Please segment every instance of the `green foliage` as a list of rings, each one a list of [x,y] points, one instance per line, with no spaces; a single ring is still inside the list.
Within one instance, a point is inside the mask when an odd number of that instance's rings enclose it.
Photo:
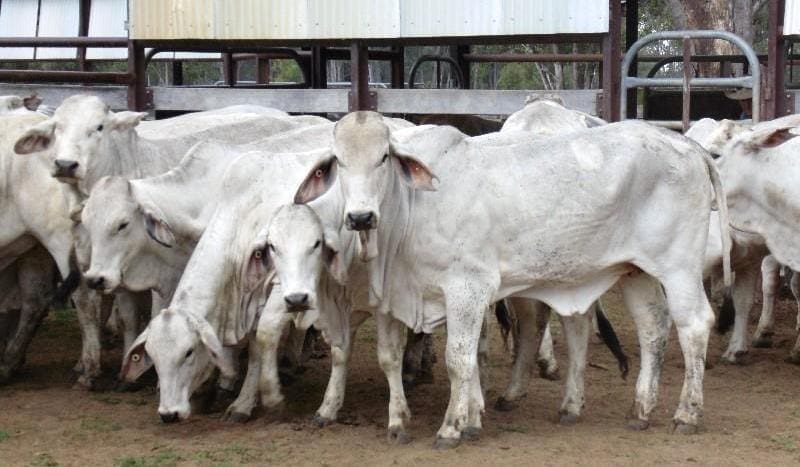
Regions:
[[[60,464],[48,453],[43,452],[35,454],[31,462],[31,466],[51,467],[55,467]]]
[[[82,418],[80,426],[81,430],[97,432],[107,432],[118,431],[123,427],[117,422],[97,417]]]
[[[1,430],[0,431],[0,442],[6,441],[7,440],[11,438],[11,436],[7,431]]]

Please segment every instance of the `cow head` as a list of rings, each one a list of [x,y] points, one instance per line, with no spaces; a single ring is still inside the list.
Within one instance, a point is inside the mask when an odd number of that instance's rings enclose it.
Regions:
[[[41,123],[32,127],[17,140],[14,149],[17,154],[29,154],[53,147],[55,157],[52,174],[62,182],[75,184],[84,179],[87,170],[96,158],[109,157],[108,150],[112,133],[130,131],[145,117],[147,113],[131,112],[111,112],[108,106],[95,96],[78,95],[67,98],[56,110],[52,117]]]
[[[413,189],[434,190],[433,181],[435,177],[425,165],[412,155],[399,153],[392,143],[390,131],[379,113],[359,111],[347,115],[336,124],[334,131],[334,143],[332,151],[324,156],[312,169],[295,194],[295,203],[304,204],[324,194],[338,177],[345,198],[344,223],[347,229],[363,232],[376,229],[381,219],[380,207],[395,179],[399,179]]]
[[[158,208],[141,202],[134,196],[130,182],[119,177],[105,177],[98,182],[92,190],[82,213],[82,222],[90,243],[91,257],[89,269],[85,274],[88,286],[109,293],[121,285],[132,290],[158,289],[159,284],[154,282],[155,277],[142,262],[146,261],[148,252],[173,247],[175,240],[172,231]]]
[[[191,415],[190,396],[202,383],[210,377],[216,365],[225,376],[234,376],[234,367],[224,354],[223,348],[213,328],[206,320],[187,311],[178,311],[171,309],[165,309],[155,316],[145,330],[135,341],[124,358],[121,376],[124,380],[133,381],[151,367],[155,367],[159,380],[160,401],[158,411],[163,422],[169,423],[187,419]]]
[[[9,113],[22,108],[24,103],[22,98],[18,96],[0,96],[0,114]]]
[[[252,271],[262,267],[267,273],[274,271],[280,282],[285,304],[289,312],[305,311],[317,307],[317,292],[321,276],[326,269],[338,283],[343,284],[345,279],[334,235],[331,231],[326,235],[319,218],[309,206],[295,204],[282,206],[274,215],[268,227],[265,241],[254,248],[248,268]]]

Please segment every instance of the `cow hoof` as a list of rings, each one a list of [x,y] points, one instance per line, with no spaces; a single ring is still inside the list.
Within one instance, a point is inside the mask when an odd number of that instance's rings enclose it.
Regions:
[[[481,435],[482,429],[478,427],[466,427],[461,433],[461,439],[468,441],[475,441],[479,440]]]
[[[645,420],[637,419],[629,419],[626,424],[626,428],[633,431],[646,431],[649,427],[649,421]]]
[[[794,364],[796,365],[800,365],[800,354],[794,353],[792,353],[784,360],[788,363]]]
[[[226,411],[222,418],[223,421],[232,424],[242,424],[248,422],[252,416],[250,414],[241,412],[231,411],[228,412]]]
[[[736,365],[744,365],[747,363],[746,358],[748,351],[744,350],[733,352],[726,352],[722,357],[722,362],[727,364]]]
[[[403,427],[390,427],[387,433],[387,440],[390,444],[397,445],[402,445],[409,444],[412,440],[411,436],[407,433]]]
[[[316,413],[315,414],[312,418],[312,424],[319,428],[323,428],[333,423],[334,421],[335,420],[320,415],[320,414]]]
[[[497,400],[494,406],[495,410],[505,412],[516,410],[519,404],[518,402],[508,400],[501,396]]]
[[[457,447],[460,443],[460,439],[456,438],[457,439],[438,437],[438,435],[434,444],[434,448],[438,450],[442,450],[453,449]]]
[[[578,421],[579,415],[572,413],[560,413],[559,424],[563,426],[574,426]]]
[[[560,377],[559,369],[557,367],[550,370],[548,363],[545,361],[538,361],[539,371],[539,376],[543,379],[554,381],[559,381]]]
[[[699,433],[699,429],[698,425],[677,421],[673,421],[673,433],[685,435],[693,435]]]
[[[80,375],[76,382],[72,387],[75,390],[88,391],[92,391],[94,388],[93,380],[92,380],[82,375]]]
[[[763,333],[753,338],[752,342],[752,346],[756,348],[772,348],[773,346],[772,334]]]

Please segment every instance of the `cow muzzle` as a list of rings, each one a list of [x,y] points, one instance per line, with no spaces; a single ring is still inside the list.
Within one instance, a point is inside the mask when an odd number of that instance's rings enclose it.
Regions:
[[[371,230],[377,228],[377,217],[374,212],[370,211],[365,212],[351,212],[346,215],[346,226],[349,230],[360,231]]]
[[[178,412],[167,412],[165,413],[159,412],[160,417],[163,423],[167,424],[171,424],[179,421],[180,419]]]
[[[96,276],[94,277],[86,276],[87,284],[91,289],[98,290],[102,290],[106,288],[106,279],[102,276]]]
[[[59,179],[73,180],[77,178],[76,175],[79,165],[77,161],[58,159],[54,161],[54,166],[52,176]]]
[[[286,304],[288,312],[300,312],[307,311],[311,307],[310,305],[309,294],[305,293],[292,293],[284,296],[284,300]]]

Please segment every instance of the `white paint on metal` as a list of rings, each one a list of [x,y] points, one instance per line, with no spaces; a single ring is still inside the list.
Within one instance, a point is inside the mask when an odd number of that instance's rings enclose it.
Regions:
[[[784,28],[783,26],[784,35],[789,36],[789,35],[800,36],[800,0],[785,0],[785,5]]]
[[[79,0],[41,0],[40,4],[38,37],[74,37],[78,35],[79,23]],[[37,47],[35,59],[76,59],[77,48],[57,48]]]
[[[171,39],[186,38],[211,39],[352,39],[426,37],[462,37],[469,36],[604,33],[608,30],[609,0],[309,0],[131,0],[131,37],[135,39]]]
[[[38,11],[38,2],[33,2],[29,0],[4,0],[0,9],[0,27],[1,35],[5,37],[35,37]],[[34,55],[34,48],[26,47],[28,48],[0,48],[0,59],[32,59]]]
[[[89,37],[127,37],[128,34],[125,25],[128,18],[128,9],[127,0],[92,0],[88,33]],[[127,48],[89,48],[87,51],[87,59],[127,59]]]

